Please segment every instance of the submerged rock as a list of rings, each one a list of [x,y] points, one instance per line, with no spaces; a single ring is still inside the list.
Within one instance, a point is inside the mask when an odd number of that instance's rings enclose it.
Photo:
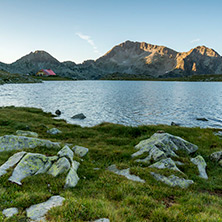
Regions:
[[[156,133],[153,135],[148,139],[142,141],[134,147],[140,150],[133,154],[132,153],[132,157],[137,157],[147,152],[148,156],[144,159],[140,160],[137,160],[137,162],[144,162],[148,163],[152,158],[155,162],[161,159],[165,159],[167,157],[177,157],[175,151],[184,151],[188,154],[195,152],[198,148],[197,146],[189,142],[188,142],[181,138],[167,133]]]
[[[54,207],[60,206],[62,205],[65,198],[64,198],[60,196],[52,196],[50,199],[45,202],[30,206],[30,207],[26,209],[27,217],[33,220],[38,221],[45,220],[45,218],[44,217],[49,210]]]
[[[2,212],[4,216],[8,218],[13,216],[17,214],[18,214],[18,209],[16,208],[6,208],[8,209],[4,209]]]
[[[58,117],[59,116],[61,115],[61,111],[60,110],[56,110],[55,113]]]
[[[193,158],[191,158],[191,162],[197,166],[199,171],[199,176],[204,179],[208,179],[208,177],[206,171],[206,167],[207,165],[203,157],[199,155],[197,157]]]
[[[85,119],[87,117],[82,113],[78,114],[77,114],[71,117],[73,119]]]
[[[208,121],[208,119],[204,118],[196,118],[196,120],[201,121]]]
[[[16,165],[22,158],[26,153],[27,152],[22,152],[24,151],[20,152],[19,152],[10,157],[0,168],[0,177],[5,174],[6,174],[8,169]]]
[[[79,162],[75,161],[73,161],[72,164],[71,168],[66,178],[65,187],[66,188],[72,188],[76,186],[79,180],[79,178],[77,174],[77,170],[80,164]]]
[[[85,156],[87,154],[89,150],[90,149],[80,146],[77,145],[72,148],[72,149],[76,155],[80,156],[81,157]]]
[[[130,174],[130,168],[125,169],[121,170],[117,169],[115,164],[108,167],[109,172],[110,171],[115,173],[115,174],[123,176],[130,180],[134,181],[139,182],[145,183],[145,180],[144,180],[139,177],[135,175]]]
[[[48,140],[46,140],[30,137],[20,136],[10,135],[0,136],[0,152],[5,151],[17,150],[21,150],[27,148],[34,148],[40,146],[45,146],[48,148],[60,148],[60,144],[57,142],[52,142]]]
[[[52,128],[48,130],[47,129],[47,133],[53,135],[59,134],[63,132],[56,128]]]
[[[160,181],[172,187],[178,186],[182,188],[186,188],[190,185],[194,183],[192,180],[187,180],[183,178],[180,178],[174,175],[171,175],[168,177],[152,172],[151,171],[151,175],[158,181]]]
[[[174,161],[170,158],[165,158],[167,159],[163,159],[155,163],[148,167],[162,169],[168,169],[177,171],[181,172],[177,167]]]
[[[16,133],[18,136],[26,136],[33,137],[37,138],[38,136],[39,135],[35,132],[29,131],[20,130],[17,130]]]
[[[171,122],[171,126],[180,126],[180,124],[173,122]]]

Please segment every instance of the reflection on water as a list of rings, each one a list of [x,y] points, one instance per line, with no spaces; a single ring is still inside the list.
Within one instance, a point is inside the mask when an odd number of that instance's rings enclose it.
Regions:
[[[41,108],[45,111],[54,113],[59,108],[62,112],[61,117],[68,122],[82,125],[83,126],[90,126],[98,124],[102,122],[109,122],[127,125],[162,124],[170,124],[172,121],[187,126],[213,127],[222,128],[222,83],[218,82],[159,82],[137,81],[51,81],[40,84],[10,84],[0,86],[0,106],[7,106],[11,105],[18,106],[36,107]],[[83,120],[71,120],[72,116],[81,112],[85,114],[87,118]],[[196,117],[204,117],[208,119],[208,122],[197,121]]]

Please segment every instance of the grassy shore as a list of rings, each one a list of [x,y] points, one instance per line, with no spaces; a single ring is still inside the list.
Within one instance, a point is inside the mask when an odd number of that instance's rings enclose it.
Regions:
[[[23,108],[8,107],[0,109],[0,135],[13,134],[19,129],[23,130],[28,129],[38,133],[40,138],[76,145],[80,145],[89,148],[89,152],[83,161],[75,157],[81,164],[78,170],[80,180],[75,188],[63,190],[65,175],[55,178],[49,175],[37,175],[24,179],[22,187],[11,183],[7,180],[11,173],[11,169],[6,175],[0,177],[0,221],[27,221],[25,209],[31,205],[45,201],[53,195],[61,195],[66,199],[62,207],[53,208],[47,215],[47,219],[54,222],[83,221],[92,221],[99,218],[109,218],[111,222],[132,222],[153,221],[162,222],[167,221],[171,222],[186,221],[222,221],[222,168],[208,159],[211,153],[222,149],[222,140],[213,134],[214,129],[187,128],[163,125],[151,126],[128,127],[120,125],[105,123],[89,128],[68,124],[64,121],[53,119],[53,115],[36,108]],[[199,179],[197,167],[191,163],[186,155],[177,159],[187,165],[179,168],[187,175],[184,177],[196,181],[188,189],[172,188],[160,182],[155,181],[150,172],[160,172],[135,162],[130,155],[135,152],[134,146],[142,140],[148,138],[159,129],[171,134],[179,136],[197,145],[199,149],[193,156],[200,154],[206,159],[209,180]],[[141,177],[146,183],[133,182],[106,170],[110,164],[116,164],[119,169],[130,167],[132,173]],[[19,215],[6,220],[1,213],[2,210],[10,207],[19,207]],[[54,155],[59,151],[42,147],[25,151]],[[15,151],[0,153],[0,165],[4,163]],[[52,135],[46,133],[47,129],[55,127],[62,131],[62,134]],[[163,174],[167,175],[171,174],[180,175],[169,170],[162,170]]]

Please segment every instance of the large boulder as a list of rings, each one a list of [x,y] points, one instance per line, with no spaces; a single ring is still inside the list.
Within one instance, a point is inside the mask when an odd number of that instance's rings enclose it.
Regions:
[[[167,133],[156,133],[153,135],[148,139],[142,141],[134,147],[139,150],[136,153],[132,154],[132,157],[137,157],[145,153],[148,153],[148,156],[144,159],[140,160],[142,159],[137,160],[137,162],[141,162],[150,163],[151,158],[155,161],[157,161],[161,159],[165,159],[167,157],[177,157],[176,151],[183,151],[187,153],[188,154],[194,153],[198,148],[197,146],[189,142],[188,142],[181,138]]]
[[[118,175],[120,175],[126,177],[128,179],[133,181],[145,183],[145,180],[144,180],[139,177],[135,175],[130,174],[130,168],[125,169],[121,170],[117,169],[116,165],[115,164],[110,166],[109,165],[108,170]]]
[[[53,196],[45,202],[30,206],[30,207],[26,209],[27,217],[31,219],[31,220],[38,221],[45,221],[45,216],[48,211],[52,208],[55,207],[60,206],[62,205],[65,198],[64,198],[60,196]]]
[[[45,146],[48,148],[60,148],[60,144],[57,142],[52,142],[48,140],[41,139],[30,137],[20,136],[10,135],[0,136],[0,152],[5,151],[17,150],[21,150],[27,148],[34,148],[40,146]]]
[[[151,175],[158,181],[160,181],[172,187],[178,186],[182,188],[186,188],[190,185],[194,183],[192,180],[187,180],[183,178],[180,178],[174,175],[171,175],[168,177],[152,172],[151,171]]]
[[[206,171],[206,167],[207,165],[203,157],[199,155],[197,157],[193,158],[191,158],[191,162],[197,166],[199,171],[199,176],[204,179],[208,179],[208,177]]]

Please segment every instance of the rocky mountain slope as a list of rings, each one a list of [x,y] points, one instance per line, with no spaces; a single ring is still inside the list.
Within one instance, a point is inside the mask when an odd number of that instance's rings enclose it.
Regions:
[[[114,47],[103,56],[94,61],[95,60],[88,60],[79,65],[70,61],[64,62],[60,62],[45,51],[34,51],[11,64],[0,63],[0,69],[15,73],[29,73],[34,74],[42,68],[51,69],[55,71],[58,75],[70,77],[77,79],[98,79],[112,73],[129,74],[144,75],[154,77],[172,77],[189,76],[195,74],[222,74],[222,57],[214,50],[201,45],[186,52],[178,52],[164,46],[153,45],[143,42],[137,42],[127,41]]]

